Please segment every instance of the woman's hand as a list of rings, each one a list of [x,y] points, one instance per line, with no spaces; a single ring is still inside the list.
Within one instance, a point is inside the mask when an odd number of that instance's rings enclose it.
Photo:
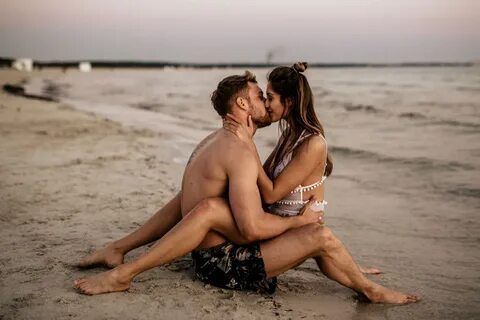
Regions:
[[[251,116],[249,115],[247,119],[247,125],[242,124],[240,120],[235,116],[227,113],[226,117],[223,122],[223,128],[231,132],[237,136],[241,140],[248,143],[252,142],[252,138],[254,134],[255,130]]]

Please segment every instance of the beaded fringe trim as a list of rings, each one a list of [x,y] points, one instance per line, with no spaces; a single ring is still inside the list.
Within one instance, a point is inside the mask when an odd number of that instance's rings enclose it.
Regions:
[[[306,191],[310,191],[318,187],[324,182],[327,177],[325,176],[323,176],[320,181],[318,181],[310,185],[303,187],[300,185],[295,188],[291,193],[297,193],[301,191],[306,192]]]

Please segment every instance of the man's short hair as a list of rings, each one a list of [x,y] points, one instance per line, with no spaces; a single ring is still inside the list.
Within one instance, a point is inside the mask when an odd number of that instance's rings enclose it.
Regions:
[[[212,93],[211,97],[211,101],[214,108],[221,117],[225,116],[230,110],[236,98],[244,91],[248,88],[248,82],[257,83],[255,75],[249,71],[245,71],[244,75],[235,75],[229,76],[220,81],[218,85],[216,90]]]

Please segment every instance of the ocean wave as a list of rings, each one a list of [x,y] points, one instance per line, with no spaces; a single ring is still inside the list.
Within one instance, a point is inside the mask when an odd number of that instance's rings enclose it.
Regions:
[[[191,96],[193,95],[186,93],[172,92],[168,92],[167,95],[168,98],[181,98],[185,99],[193,97]]]
[[[373,89],[369,92],[376,94],[390,95],[394,95],[398,94],[398,92],[394,90],[384,89]]]
[[[480,104],[477,102],[451,102],[431,101],[421,101],[417,102],[417,105],[422,106],[438,107],[443,108],[472,108],[477,109],[475,108],[480,108]]]
[[[401,118],[416,119],[425,119],[428,117],[421,113],[415,112],[405,112],[407,113],[402,113],[397,116]]]
[[[440,120],[438,121],[433,121],[432,124],[439,125],[445,125],[455,127],[462,127],[467,128],[480,129],[480,124],[478,123],[465,122],[453,120]]]
[[[332,82],[337,85],[356,86],[377,86],[382,87],[389,86],[389,83],[381,81],[375,82],[377,81],[364,81],[360,82],[354,81],[334,81],[336,82]]]
[[[404,83],[406,84],[402,84],[396,85],[400,88],[416,88],[420,86],[418,84],[408,83]]]
[[[122,88],[118,88],[110,87],[108,88],[103,89],[100,91],[100,95],[103,96],[121,95],[122,95],[128,92],[124,89]]]
[[[369,113],[382,113],[383,111],[374,107],[375,106],[370,105],[356,104],[347,103],[343,105],[344,109],[348,111],[353,111],[353,112],[357,111],[361,111]]]
[[[404,118],[414,120],[427,120],[426,124],[433,125],[439,125],[455,127],[471,129],[480,129],[480,123],[476,123],[454,120],[450,120],[440,119],[429,117],[421,113],[417,112],[406,112],[398,115],[399,118]],[[424,123],[426,122],[421,122]]]
[[[448,190],[448,194],[449,193],[456,196],[471,197],[480,199],[480,190],[479,188],[461,187],[456,187]]]
[[[130,104],[131,107],[145,110],[150,111],[157,111],[165,107],[165,104],[161,103],[149,102],[140,102],[138,103],[134,103]]]
[[[480,87],[463,86],[458,86],[457,85],[456,90],[459,91],[476,92],[480,92]]]
[[[363,159],[380,163],[395,164],[402,166],[408,166],[415,170],[425,170],[427,169],[451,171],[464,170],[475,170],[475,167],[471,165],[454,161],[443,161],[429,158],[421,157],[410,158],[396,157],[389,156],[374,152],[365,150],[355,149],[347,147],[337,146],[329,146],[329,152],[331,152],[333,156],[338,155],[350,158]]]

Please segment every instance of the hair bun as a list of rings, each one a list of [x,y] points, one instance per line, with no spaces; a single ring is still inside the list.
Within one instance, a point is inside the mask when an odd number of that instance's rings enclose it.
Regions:
[[[299,62],[295,63],[292,67],[298,72],[304,72],[306,70],[308,66],[307,62]]]

